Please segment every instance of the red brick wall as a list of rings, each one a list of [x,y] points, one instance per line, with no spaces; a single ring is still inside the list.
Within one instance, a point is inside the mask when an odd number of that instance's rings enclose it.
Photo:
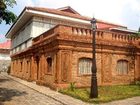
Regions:
[[[39,84],[41,84],[49,86],[52,88],[59,88],[68,87],[71,82],[76,82],[76,86],[79,87],[85,87],[90,86],[90,83],[91,79],[90,75],[79,75],[78,72],[78,62],[79,58],[85,57],[88,58],[92,58],[92,44],[91,46],[92,40],[91,41],[92,36],[91,32],[89,29],[77,28],[79,27],[74,28],[66,26],[58,26],[48,32],[52,31],[52,35],[47,35],[47,31],[44,35],[40,36],[39,40],[35,41],[34,39],[34,45],[28,50],[12,56],[11,74],[24,79],[29,80],[35,81]],[[140,78],[140,71],[139,73],[140,65],[140,57],[138,52],[136,51],[134,55],[131,54],[130,49],[129,50],[130,45],[133,45],[139,49],[138,42],[140,41],[137,39],[132,39],[127,35],[103,31],[97,31],[96,35],[97,35],[96,51],[97,51],[96,55],[97,63],[97,75],[98,85],[111,85],[126,84],[131,83]],[[129,65],[128,74],[126,75],[118,75],[116,71],[116,69],[117,61],[121,59],[123,59],[128,61]],[[47,57],[51,57],[52,59],[52,71],[51,73],[47,73],[47,66],[48,66],[46,61]],[[37,55],[39,59],[39,66],[37,71],[37,65],[36,60],[37,62]],[[22,72],[20,72],[21,70],[20,64],[21,60],[23,62],[22,65]],[[135,54],[135,59],[133,60],[132,58]],[[26,63],[28,62],[26,61],[30,61],[30,65]],[[78,33],[76,33],[80,31],[82,32]],[[77,32],[75,33],[76,30]],[[37,77],[38,74],[38,79]]]

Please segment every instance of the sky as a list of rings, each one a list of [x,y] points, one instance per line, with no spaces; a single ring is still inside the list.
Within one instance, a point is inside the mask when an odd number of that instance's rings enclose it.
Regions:
[[[140,0],[16,0],[17,4],[12,8],[8,8],[18,16],[24,8],[26,6],[36,6],[50,8],[58,8],[68,6],[70,6],[82,15],[85,16],[93,17],[93,16],[98,19],[118,24],[127,26],[129,29],[136,30],[140,27]],[[10,27],[10,25],[6,25],[4,21],[1,25],[0,23],[0,42],[5,41],[5,35],[8,30]]]

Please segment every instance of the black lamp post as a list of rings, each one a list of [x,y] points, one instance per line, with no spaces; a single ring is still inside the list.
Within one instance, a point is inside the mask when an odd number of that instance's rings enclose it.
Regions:
[[[91,21],[92,29],[92,35],[93,33],[92,40],[92,52],[93,56],[92,65],[92,72],[91,83],[91,87],[90,98],[97,98],[98,97],[98,93],[97,80],[96,71],[97,73],[96,60],[96,42],[95,38],[96,32],[96,19],[93,17]]]

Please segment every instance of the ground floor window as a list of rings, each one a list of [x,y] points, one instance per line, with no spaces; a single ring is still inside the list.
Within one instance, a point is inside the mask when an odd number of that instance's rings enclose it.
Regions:
[[[117,68],[116,66],[117,74],[122,75],[128,74],[128,61],[126,60],[118,60],[117,63]]]
[[[88,58],[80,58],[79,61],[79,74],[83,75],[86,74],[91,74],[92,63],[92,59]]]

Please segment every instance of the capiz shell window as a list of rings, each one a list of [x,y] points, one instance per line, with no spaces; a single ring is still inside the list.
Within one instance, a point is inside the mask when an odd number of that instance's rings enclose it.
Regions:
[[[129,67],[128,62],[127,60],[118,60],[117,63],[117,69],[116,67],[117,71],[117,74],[122,75],[128,74],[128,65]]]
[[[90,58],[80,58],[79,61],[79,74],[82,75],[91,74],[92,63],[92,59]]]

